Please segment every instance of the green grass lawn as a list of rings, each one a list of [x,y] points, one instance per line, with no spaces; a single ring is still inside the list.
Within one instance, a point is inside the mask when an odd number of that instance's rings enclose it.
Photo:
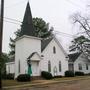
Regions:
[[[72,80],[80,78],[79,79],[90,77],[90,76],[76,76],[74,77],[68,77],[56,78],[52,79],[55,80]]]
[[[4,87],[7,86],[15,86],[17,85],[28,84],[32,82],[18,82],[15,80],[2,80],[2,84]]]
[[[76,77],[65,77],[59,78],[55,78],[51,80],[35,80],[28,82],[18,82],[15,80],[2,80],[2,83],[3,87],[10,86],[14,86],[26,84],[32,84],[45,82],[49,82],[58,81],[71,80],[76,80],[74,79],[78,80],[79,79],[90,78],[90,76],[80,76]]]

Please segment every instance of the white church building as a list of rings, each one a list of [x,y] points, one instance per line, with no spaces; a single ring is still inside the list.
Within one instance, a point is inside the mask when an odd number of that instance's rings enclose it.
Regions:
[[[29,29],[27,29],[28,33],[23,33],[25,34],[18,38],[17,37],[15,44],[15,57],[14,61],[7,63],[6,64],[6,69],[7,73],[14,73],[16,79],[19,74],[27,74],[28,72],[28,60],[30,60],[30,61],[32,72],[31,76],[41,76],[41,72],[43,71],[47,71],[51,73],[53,76],[57,76],[60,75],[64,76],[65,71],[70,70],[72,67],[69,66],[70,62],[69,64],[69,59],[68,54],[67,54],[62,46],[56,37],[53,34],[51,37],[44,39],[36,37],[33,35],[33,31],[32,18],[30,7],[28,2],[26,9],[25,15],[23,21],[24,20],[26,19],[25,17],[28,17],[28,20],[26,20],[30,25],[29,24]],[[88,73],[90,72],[90,68],[89,66]],[[23,26],[24,30],[26,29]],[[28,13],[30,14],[27,14]]]
[[[41,39],[36,37],[28,36],[25,35],[16,40],[16,45],[15,49],[16,47],[15,54],[15,77],[16,77],[20,74],[24,74],[28,72],[28,67],[27,62],[28,56],[31,61],[32,75],[33,76],[39,76],[41,75],[41,71],[46,71],[50,72],[53,76],[56,75],[63,75],[64,77],[64,73],[67,69],[68,71],[68,61],[66,57],[67,57],[67,55],[62,47],[58,41],[55,37],[44,40]]]

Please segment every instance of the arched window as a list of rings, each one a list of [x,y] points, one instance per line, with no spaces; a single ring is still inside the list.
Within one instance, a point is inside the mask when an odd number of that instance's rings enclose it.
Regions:
[[[51,63],[52,62],[48,61],[48,72],[51,72]]]
[[[88,70],[88,64],[86,64],[86,70]]]
[[[59,72],[61,72],[61,61],[59,61]]]
[[[56,53],[56,49],[54,45],[53,50],[54,55]]]
[[[20,73],[20,59],[18,62],[18,73]]]

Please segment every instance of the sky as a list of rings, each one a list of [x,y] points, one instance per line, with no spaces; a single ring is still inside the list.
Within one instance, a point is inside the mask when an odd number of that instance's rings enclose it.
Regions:
[[[59,37],[59,39],[64,47],[67,48],[67,47],[72,39],[72,36],[69,36],[72,35],[73,35],[77,33],[78,32],[75,28],[73,24],[71,23],[70,16],[74,13],[78,12],[87,13],[90,11],[89,9],[90,9],[89,5],[90,1],[88,0],[5,0],[4,11],[4,20],[3,37],[3,52],[4,52],[8,53],[10,49],[9,47],[10,37],[13,37],[14,39],[14,33],[18,28],[19,30],[21,23],[19,22],[22,22],[25,11],[26,5],[28,1],[29,1],[31,8],[33,18],[34,17],[38,17],[43,18],[46,22],[50,24],[50,26],[53,26],[56,33],[56,31],[57,31],[61,32],[66,33],[71,35],[62,34],[62,33],[57,34],[59,33],[55,34]],[[13,19],[17,21],[10,20]]]

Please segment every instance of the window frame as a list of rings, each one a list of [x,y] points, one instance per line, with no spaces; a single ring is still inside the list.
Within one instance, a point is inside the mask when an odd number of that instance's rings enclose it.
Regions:
[[[82,70],[82,64],[80,62],[78,65],[78,69],[81,70]]]
[[[51,61],[48,61],[48,72],[51,72]]]
[[[56,48],[57,47],[53,46],[53,53],[56,54]]]
[[[59,72],[63,71],[62,70],[61,60],[60,62],[59,60]]]
[[[21,71],[21,68],[20,59],[18,62],[18,73],[22,72]]]
[[[87,63],[86,66],[86,70],[89,70],[89,67]]]

